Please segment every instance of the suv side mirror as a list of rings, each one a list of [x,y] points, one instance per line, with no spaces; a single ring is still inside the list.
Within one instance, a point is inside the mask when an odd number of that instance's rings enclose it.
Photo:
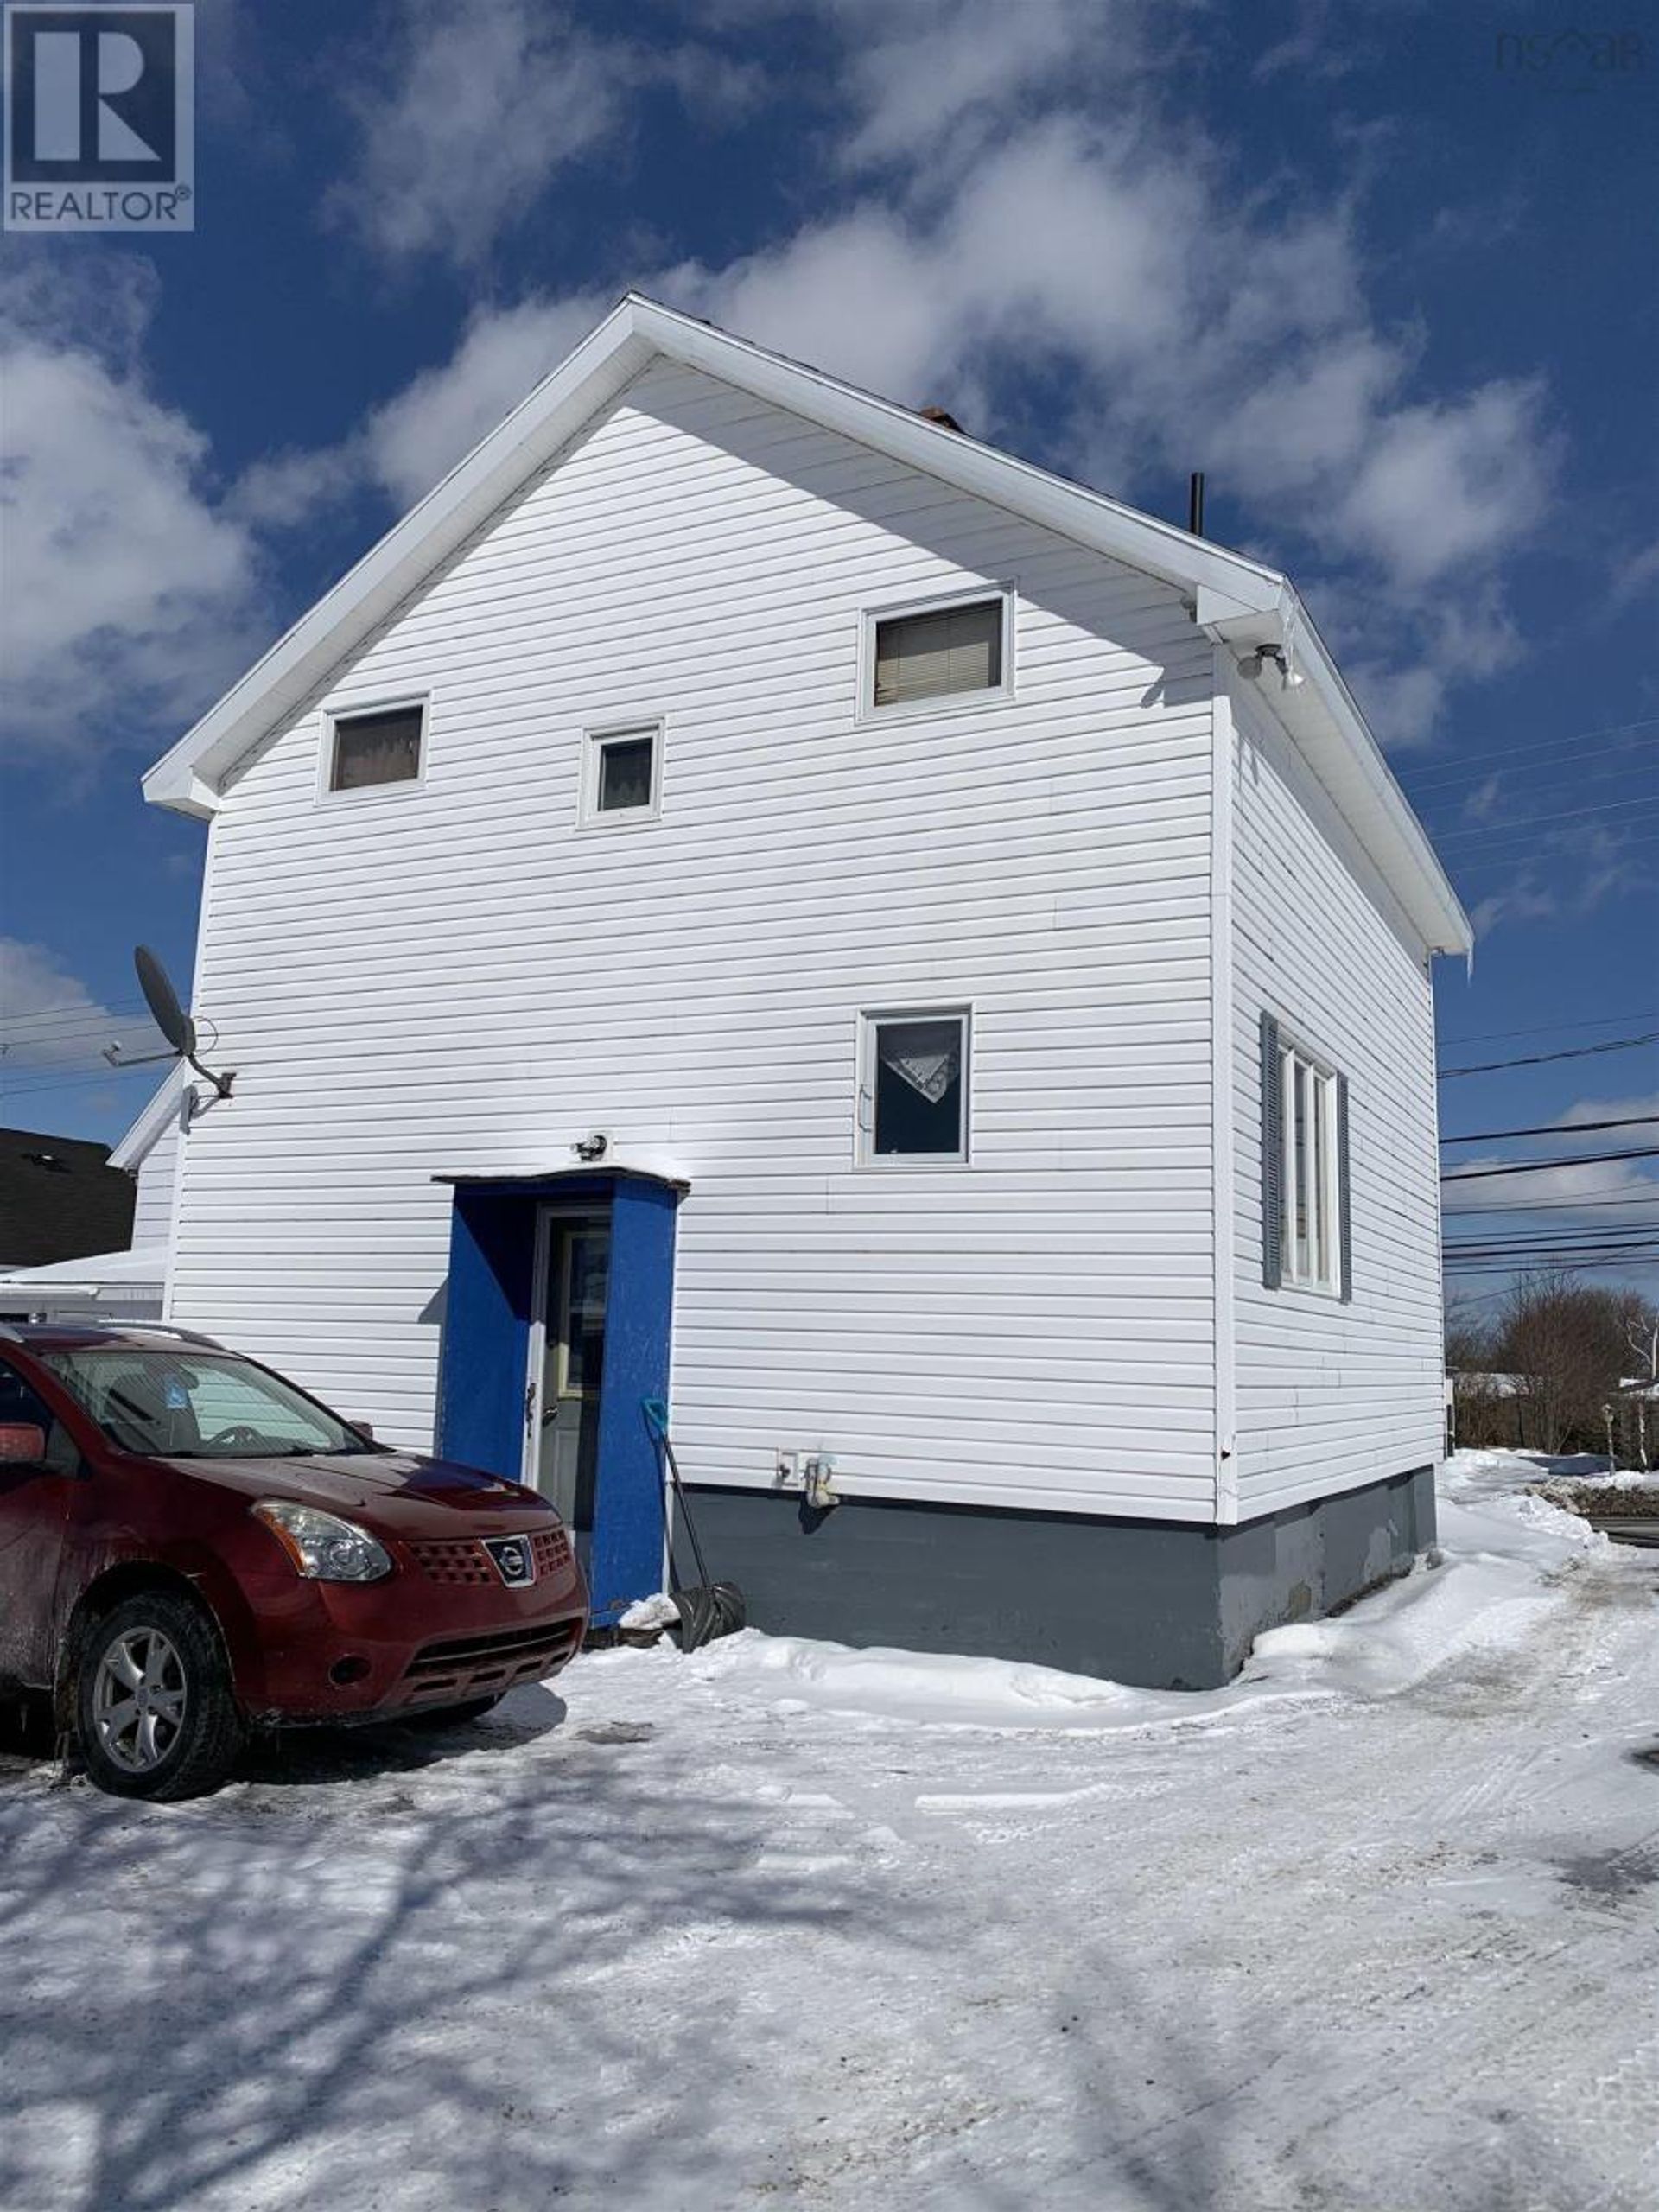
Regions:
[[[353,1420],[350,1425],[354,1430],[369,1441],[374,1441],[374,1429],[369,1421],[359,1420]]]
[[[45,1460],[47,1450],[46,1431],[41,1427],[31,1423],[0,1423],[0,1465],[39,1464]]]

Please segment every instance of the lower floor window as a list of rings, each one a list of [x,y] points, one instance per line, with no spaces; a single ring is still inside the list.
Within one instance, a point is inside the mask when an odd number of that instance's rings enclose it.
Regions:
[[[969,1046],[969,1018],[965,1009],[865,1017],[859,1116],[861,1154],[868,1160],[917,1158],[963,1160],[968,1153],[966,1103]]]
[[[1285,1282],[1335,1293],[1341,1288],[1340,1210],[1338,1128],[1338,1078],[1292,1046],[1281,1046],[1280,1058],[1282,1109],[1283,1173],[1282,1269]]]

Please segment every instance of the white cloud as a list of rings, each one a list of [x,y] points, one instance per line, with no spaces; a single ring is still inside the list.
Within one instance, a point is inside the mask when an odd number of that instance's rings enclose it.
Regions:
[[[550,301],[529,301],[514,308],[475,316],[449,362],[419,377],[370,418],[362,438],[361,461],[372,479],[396,499],[408,504],[428,489],[525,397],[615,302],[613,299],[587,295]]]
[[[1652,592],[1659,583],[1659,538],[1637,551],[1622,556],[1613,575],[1612,595],[1614,606],[1621,610]]]
[[[147,1016],[115,1013],[96,998],[54,951],[40,943],[0,935],[0,1092],[10,1091],[22,1077],[18,1096],[25,1095],[47,1075],[67,1072],[102,1073],[100,1055],[105,1046],[118,1042],[128,1052],[162,1050],[160,1039]]]
[[[7,322],[0,362],[7,397],[0,426],[0,519],[6,546],[3,627],[7,749],[23,754],[79,753],[83,760],[156,713],[176,714],[194,705],[247,654],[257,585],[255,548],[246,527],[219,507],[207,479],[207,442],[184,416],[152,396],[134,361],[152,296],[142,276],[106,262],[46,282],[37,266],[4,290]]]
[[[1454,689],[1510,664],[1522,649],[1500,589],[1506,564],[1547,517],[1557,457],[1541,383],[1511,376],[1438,392],[1425,388],[1420,332],[1388,324],[1370,303],[1359,209],[1306,200],[1230,164],[1165,99],[1170,59],[1201,26],[1201,10],[1048,0],[1012,9],[991,0],[825,0],[819,24],[842,40],[842,67],[823,93],[842,124],[834,157],[861,195],[730,261],[687,260],[637,280],[696,313],[906,402],[945,404],[976,429],[1134,499],[1205,466],[1220,498],[1248,512],[1252,549],[1290,566],[1312,595],[1385,741],[1417,743],[1433,733]],[[449,360],[423,373],[332,456],[286,456],[245,488],[257,510],[282,519],[365,474],[400,503],[423,492],[537,380],[609,303],[608,286],[478,311]],[[499,111],[502,170],[486,155],[465,208],[406,187],[392,247],[459,251],[513,217],[512,145],[545,109],[566,35],[536,28],[520,0],[505,0],[470,67],[483,85],[513,84]],[[400,144],[422,140],[419,115],[450,98],[443,55],[460,30],[424,3],[370,132],[371,166],[383,127]],[[585,111],[612,132],[637,58],[607,48],[605,81]],[[556,126],[538,137],[543,179],[571,144]],[[461,134],[481,127],[470,90],[450,101]],[[1040,419],[1028,413],[1034,379],[1046,394]]]
[[[404,14],[403,32],[381,79],[356,92],[349,100],[363,134],[357,170],[330,191],[326,207],[331,219],[390,257],[435,251],[461,262],[482,253],[507,221],[535,200],[557,170],[607,137],[617,124],[629,73],[617,65],[624,52],[542,16],[524,0],[418,0]]]
[[[386,60],[346,95],[360,137],[356,166],[325,197],[325,217],[392,262],[430,253],[467,266],[486,256],[496,238],[524,219],[560,171],[613,145],[628,129],[634,96],[647,86],[665,85],[680,93],[699,118],[724,118],[752,95],[756,78],[742,63],[705,47],[670,43],[658,48],[579,27],[529,0],[409,0]]]

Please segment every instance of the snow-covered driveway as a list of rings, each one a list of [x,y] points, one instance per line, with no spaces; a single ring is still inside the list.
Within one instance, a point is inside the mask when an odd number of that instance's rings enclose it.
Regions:
[[[590,1658],[445,1745],[397,1735],[296,1743],[212,1801],[137,1811],[14,1761],[0,1770],[0,2207],[459,2211],[612,2203],[639,2212],[791,2205],[958,2212],[1344,2207],[1653,2210],[1659,2195],[1659,1583],[1654,1554],[1614,1549],[1514,1492],[1515,1464],[1465,1454],[1442,1510],[1449,1560],[1333,1623],[1271,1637],[1243,1684],[1205,1698],[1156,1697],[985,1662],[898,1662],[744,1637],[687,1661],[664,1650]]]

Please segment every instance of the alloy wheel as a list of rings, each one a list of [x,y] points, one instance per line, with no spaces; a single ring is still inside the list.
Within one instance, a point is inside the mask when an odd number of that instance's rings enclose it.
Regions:
[[[93,1687],[92,1714],[100,1745],[114,1765],[135,1776],[151,1772],[165,1760],[184,1724],[188,1687],[183,1664],[173,1643],[158,1629],[137,1625],[114,1637],[99,1660]]]

